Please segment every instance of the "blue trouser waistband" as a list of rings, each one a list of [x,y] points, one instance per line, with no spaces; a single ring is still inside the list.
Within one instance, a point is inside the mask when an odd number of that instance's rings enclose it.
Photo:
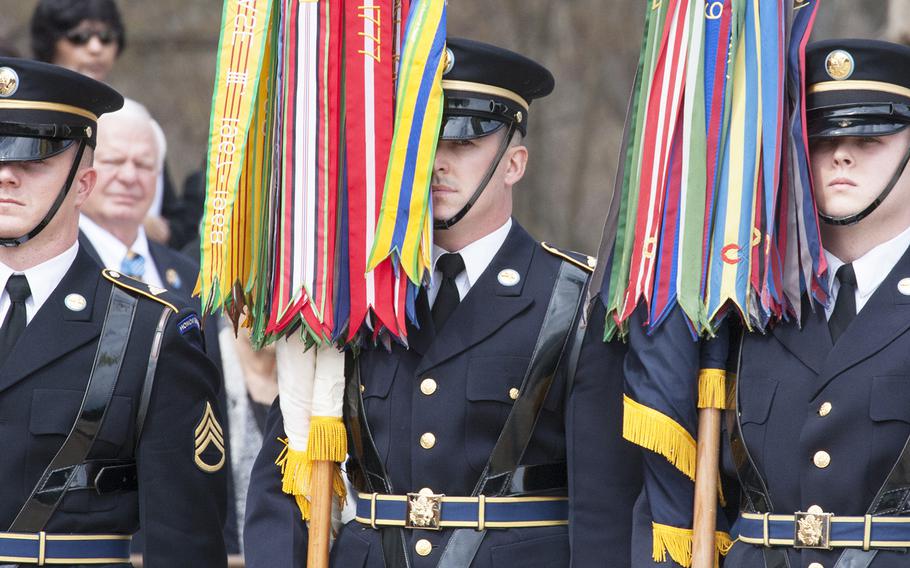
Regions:
[[[816,515],[811,519],[806,518],[811,514],[784,515],[749,513],[740,513],[738,522],[739,532],[738,540],[751,544],[767,546],[782,546],[812,548],[850,547],[867,549],[872,548],[910,548],[910,517],[866,516],[830,516],[826,536],[820,544],[807,544],[816,527],[824,527],[826,523],[825,515]]]
[[[446,497],[440,497],[439,519],[438,528],[511,528],[568,525],[568,499],[564,497],[487,497],[482,499],[477,497]],[[395,526],[413,528],[424,528],[408,524],[408,495],[358,494],[355,520],[369,526]]]
[[[108,564],[129,562],[131,536],[125,535],[60,534],[36,533],[16,533],[0,532],[0,562],[43,565],[76,564]]]

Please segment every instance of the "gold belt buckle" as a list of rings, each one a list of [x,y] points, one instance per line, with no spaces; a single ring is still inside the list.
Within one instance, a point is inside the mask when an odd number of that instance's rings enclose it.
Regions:
[[[807,512],[796,512],[794,526],[794,548],[821,549],[829,550],[833,548],[830,544],[830,530],[832,513],[825,513],[819,506],[811,506]]]
[[[418,493],[407,493],[407,513],[405,521],[405,528],[411,529],[440,530],[441,507],[444,494],[435,494],[427,489],[423,489]]]

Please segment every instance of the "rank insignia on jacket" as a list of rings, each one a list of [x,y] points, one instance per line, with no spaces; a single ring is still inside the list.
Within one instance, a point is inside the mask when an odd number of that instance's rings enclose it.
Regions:
[[[195,429],[194,436],[194,448],[195,462],[198,468],[204,472],[213,473],[219,471],[225,463],[225,452],[223,430],[216,417],[211,403],[207,401],[203,415]]]

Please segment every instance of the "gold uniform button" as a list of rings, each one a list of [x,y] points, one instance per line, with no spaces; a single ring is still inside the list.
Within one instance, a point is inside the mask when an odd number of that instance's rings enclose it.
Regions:
[[[365,386],[361,384],[360,387],[360,391],[361,393],[365,392]]]
[[[819,451],[814,454],[813,458],[813,462],[815,466],[821,469],[827,468],[831,461],[830,455],[825,451]]]
[[[818,414],[823,417],[828,415],[831,411],[833,407],[830,402],[824,402],[819,406]]]
[[[428,432],[423,434],[420,438],[420,444],[422,448],[426,449],[430,449],[434,447],[436,443],[436,436],[432,433]]]
[[[518,388],[511,388],[509,391],[509,396],[511,400],[516,400],[519,396],[520,392]]]
[[[420,387],[422,394],[429,396],[435,393],[437,389],[437,383],[434,379],[430,378],[426,378],[421,382]]]
[[[824,568],[824,566],[820,563],[816,562],[812,562],[814,563],[809,564],[808,568]]]
[[[432,551],[432,545],[430,541],[426,539],[419,539],[415,544],[415,550],[418,555],[423,556],[428,556]]]

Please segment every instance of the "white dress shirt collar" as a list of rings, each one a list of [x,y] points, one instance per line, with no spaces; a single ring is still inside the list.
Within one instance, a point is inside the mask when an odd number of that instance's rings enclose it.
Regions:
[[[131,247],[127,246],[111,233],[93,221],[85,215],[81,215],[79,223],[80,228],[96,250],[104,266],[112,270],[120,270],[123,259],[129,250],[145,258],[145,270],[142,281],[152,286],[163,287],[162,281],[150,251],[148,239],[143,227],[139,226],[136,238]]]
[[[447,251],[434,244],[433,249],[433,277],[428,292],[431,306],[435,300],[442,278],[441,273],[435,269],[439,257],[448,252],[455,252],[461,255],[465,265],[465,270],[455,279],[462,300],[487,268],[505,241],[512,227],[513,222],[510,217],[500,228],[456,251]]]
[[[31,322],[33,318],[59,284],[73,263],[78,252],[78,241],[62,253],[36,266],[22,271],[15,271],[0,261],[0,324],[4,320],[10,305],[10,299],[5,289],[9,277],[15,274],[24,274],[28,282],[31,293],[31,297],[26,302],[27,322]]]
[[[858,313],[893,269],[910,246],[910,227],[903,232],[890,240],[878,245],[852,263],[856,277],[857,286],[856,297],[856,309]],[[829,318],[834,307],[836,296],[840,286],[835,276],[838,269],[845,263],[825,249],[830,277],[830,300],[826,308],[826,314]]]

